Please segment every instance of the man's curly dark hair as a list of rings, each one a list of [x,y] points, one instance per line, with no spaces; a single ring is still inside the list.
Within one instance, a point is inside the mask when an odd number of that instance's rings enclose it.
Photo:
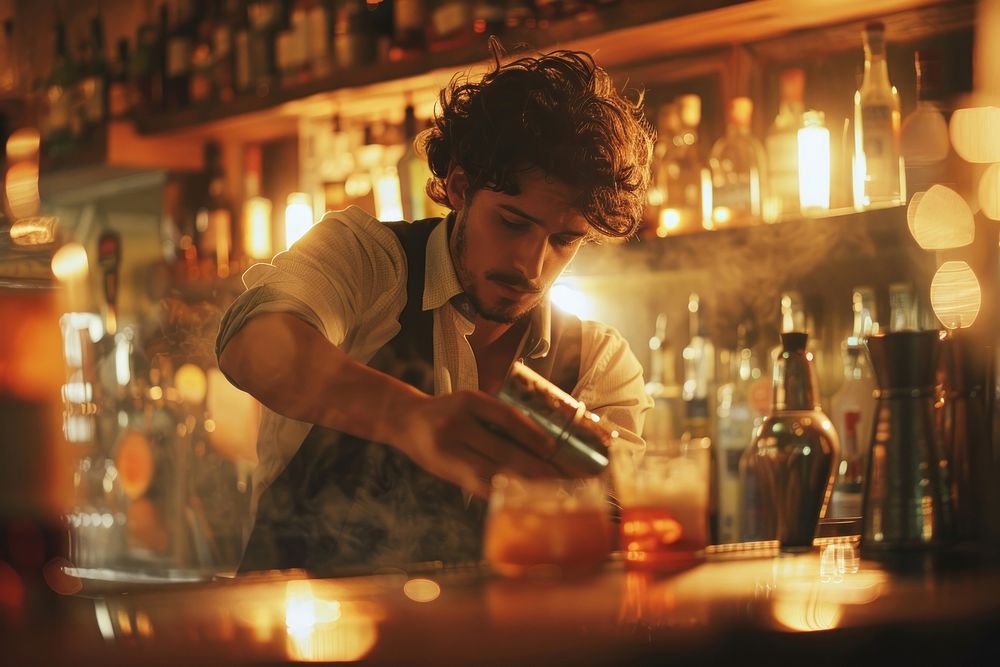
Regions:
[[[630,237],[640,224],[648,185],[653,133],[642,111],[642,94],[633,102],[620,95],[608,75],[586,52],[556,51],[536,57],[523,57],[502,65],[502,49],[495,39],[489,41],[496,65],[480,80],[472,83],[467,76],[456,76],[440,95],[440,106],[432,126],[419,137],[418,143],[426,152],[433,176],[426,188],[431,199],[450,208],[444,184],[452,164],[462,167],[469,178],[469,195],[482,188],[517,195],[515,175],[533,166],[570,186],[579,194],[575,206],[599,236]]]

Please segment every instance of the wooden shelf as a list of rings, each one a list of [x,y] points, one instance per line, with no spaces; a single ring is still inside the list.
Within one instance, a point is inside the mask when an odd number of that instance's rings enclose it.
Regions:
[[[958,3],[933,0],[759,0],[739,2],[710,0],[699,2],[648,2],[623,5],[618,11],[559,21],[533,35],[532,49],[577,49],[593,53],[601,66],[613,71],[635,63],[661,60],[680,53],[764,39],[802,30],[881,16],[934,5],[971,4],[963,0]],[[296,135],[298,118],[338,113],[345,117],[400,116],[407,100],[426,112],[433,105],[439,91],[460,70],[480,71],[488,64],[485,37],[477,43],[452,51],[425,54],[418,59],[367,66],[340,72],[304,86],[273,91],[262,97],[246,96],[229,103],[140,118],[137,123],[142,134],[201,140],[224,137],[234,141],[255,142]],[[517,44],[518,34],[503,38],[507,45]]]

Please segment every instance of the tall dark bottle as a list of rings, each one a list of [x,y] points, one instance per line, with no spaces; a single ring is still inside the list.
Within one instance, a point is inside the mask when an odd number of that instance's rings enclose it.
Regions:
[[[782,350],[776,361],[774,370],[772,411],[764,420],[742,462],[745,481],[755,487],[759,507],[753,516],[760,522],[755,535],[758,539],[777,539],[785,550],[810,549],[819,520],[824,516],[830,499],[840,455],[839,441],[831,422],[820,406],[811,354],[806,351],[807,334],[799,332],[781,333]]]

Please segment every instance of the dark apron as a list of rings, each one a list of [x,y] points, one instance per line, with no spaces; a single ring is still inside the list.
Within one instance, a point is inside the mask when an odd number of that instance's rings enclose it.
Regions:
[[[425,472],[395,447],[368,441],[321,426],[313,426],[292,459],[260,497],[254,526],[240,565],[240,572],[270,569],[303,568],[315,573],[360,572],[427,561],[461,562],[479,561],[486,503],[477,497],[467,504],[459,487]],[[440,217],[411,223],[387,223],[401,241],[407,261],[407,301],[399,318],[402,330],[373,357],[368,366],[393,376],[429,394],[433,394],[433,310],[422,310],[426,243]],[[580,320],[552,309],[551,349],[546,357],[526,360],[528,365],[570,393],[578,380],[580,363]],[[383,406],[371,405],[374,412]]]

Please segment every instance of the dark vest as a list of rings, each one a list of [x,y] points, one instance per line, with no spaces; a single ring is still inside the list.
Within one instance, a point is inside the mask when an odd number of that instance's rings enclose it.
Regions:
[[[460,488],[426,472],[392,446],[367,441],[327,428],[314,425],[290,462],[260,497],[254,526],[239,570],[303,568],[318,574],[364,573],[384,567],[431,561],[458,562],[479,560],[486,504],[477,497],[467,504]],[[433,311],[422,309],[426,245],[430,233],[442,219],[436,218],[416,222],[387,224],[401,242],[407,260],[407,301],[399,317],[401,331],[375,355],[367,365],[400,379],[427,393],[433,393]],[[580,319],[553,309],[550,353],[544,358],[526,360],[528,365],[570,393],[580,376]]]

